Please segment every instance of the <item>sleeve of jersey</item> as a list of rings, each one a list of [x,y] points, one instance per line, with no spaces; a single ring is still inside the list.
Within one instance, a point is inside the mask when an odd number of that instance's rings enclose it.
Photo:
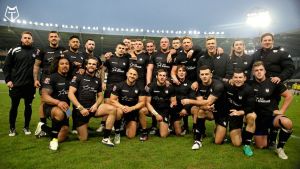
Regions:
[[[254,112],[255,101],[255,97],[253,91],[253,90],[250,86],[247,91],[246,100],[243,106],[244,108],[244,110],[246,114],[249,113]]]
[[[147,96],[151,96],[151,92],[153,88],[151,84],[151,83],[147,85],[148,87],[146,91],[145,89],[145,95]]]
[[[3,68],[3,72],[5,77],[5,81],[6,83],[12,80],[11,78],[11,74],[13,65],[14,55],[12,53],[13,49],[11,48],[8,53],[7,57],[5,58],[5,62]]]
[[[147,94],[144,88],[142,87],[139,88],[140,92],[139,96],[146,96]]]
[[[71,79],[70,86],[71,86],[77,89],[78,89],[81,79],[81,76],[79,75],[75,75],[74,77],[73,75],[72,81]]]
[[[173,97],[177,96],[176,95],[174,86],[170,86],[170,90],[171,92],[170,96]]]
[[[226,56],[226,61],[227,65],[226,66],[226,73],[225,77],[226,79],[230,79],[232,77],[233,73],[233,65],[231,60],[229,56],[227,55],[223,55]]]
[[[97,79],[97,83],[99,84],[97,90],[98,94],[100,92],[102,92],[102,85],[101,81]]]
[[[52,75],[49,77],[44,79],[43,83],[42,81],[43,85],[42,84],[43,87],[42,88],[48,89],[52,91],[53,89],[53,87],[52,87],[54,84],[54,79]]]
[[[38,56],[37,54],[36,59],[42,61],[45,54],[46,53],[42,50],[40,50]]]
[[[112,91],[111,95],[112,94],[116,96],[119,96],[119,91],[121,87],[120,84],[121,83],[114,85]]]
[[[276,85],[276,90],[281,94],[287,90],[287,87],[281,82]]]
[[[224,87],[223,83],[219,81],[215,81],[215,84],[213,85],[213,89],[211,94],[216,97],[218,98],[222,95],[224,91]]]
[[[280,73],[279,77],[281,80],[282,81],[286,80],[292,76],[295,70],[295,65],[294,67],[293,61],[290,54],[286,52],[282,52],[284,53],[281,55],[280,67],[281,65],[282,70],[281,75]]]

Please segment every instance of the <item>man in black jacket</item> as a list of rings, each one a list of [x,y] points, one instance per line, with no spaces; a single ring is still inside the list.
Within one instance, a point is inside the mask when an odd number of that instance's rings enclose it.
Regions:
[[[287,52],[282,49],[284,48],[278,47],[274,47],[274,36],[270,33],[266,33],[261,36],[261,46],[262,48],[258,50],[253,54],[255,61],[263,61],[264,64],[267,72],[266,76],[271,78],[272,83],[277,83],[282,82],[286,80],[291,77],[294,72],[295,68],[290,54]]]
[[[5,78],[5,81],[9,89],[9,95],[11,99],[11,108],[9,113],[9,117],[10,127],[9,136],[15,136],[16,134],[15,124],[17,116],[17,111],[21,98],[24,98],[25,108],[24,114],[25,118],[25,122],[23,130],[26,136],[31,134],[29,128],[29,124],[31,119],[32,111],[32,102],[34,97],[35,91],[33,75],[33,68],[36,56],[39,55],[39,50],[32,46],[33,40],[31,32],[26,31],[21,34],[21,43],[16,47],[10,49],[6,58],[3,70]]]

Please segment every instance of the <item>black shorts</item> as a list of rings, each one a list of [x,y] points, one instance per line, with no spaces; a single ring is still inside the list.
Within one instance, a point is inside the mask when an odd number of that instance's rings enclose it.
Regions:
[[[110,96],[113,90],[113,88],[115,84],[107,84],[106,87],[106,89],[104,93],[104,98],[110,98]]]
[[[91,117],[95,117],[95,113],[91,113],[91,111],[88,116],[83,116],[80,112],[80,111],[76,109],[74,110],[73,108],[73,113],[77,113],[76,114],[75,118],[77,119],[73,119],[75,122],[76,127],[79,127],[85,124],[89,123],[89,121]]]
[[[221,110],[215,109],[215,111],[213,111],[213,115],[215,120],[215,124],[222,126],[226,128],[227,128],[228,124],[228,120],[229,116],[228,113],[227,115],[225,110]]]
[[[155,109],[159,114],[160,115],[163,117],[163,122],[168,123],[169,125],[170,118],[169,120],[170,114],[170,110],[172,109],[168,108],[163,108],[165,109]]]
[[[123,117],[124,119],[126,124],[130,122],[130,121],[134,121],[138,122],[139,118],[138,119],[139,115],[139,110],[134,110],[134,111],[124,114],[123,113]]]
[[[242,129],[243,124],[243,120],[244,116],[243,115],[241,116],[229,116],[228,120],[229,124],[229,131],[237,129]]]
[[[189,105],[185,105],[183,106],[182,104],[178,104],[178,101],[177,104],[173,109],[172,107],[170,113],[171,119],[171,121],[177,121],[181,120],[182,116],[181,117],[179,113],[184,109],[186,110],[188,115],[192,114],[191,113],[191,107],[193,106]]]
[[[254,136],[255,135],[268,135],[269,133],[269,129],[273,127],[273,124],[275,116],[257,116],[255,123],[256,123],[256,128]]]
[[[43,106],[43,110],[45,114],[45,117],[51,119],[53,119],[51,117],[51,113],[52,109],[56,106],[53,105],[45,104]],[[65,113],[64,116],[63,123],[65,126],[69,126],[69,121]]]
[[[43,110],[46,118],[50,118],[51,120],[51,112],[53,108],[54,107],[56,107],[54,105],[44,104],[43,106]]]
[[[34,93],[35,95],[36,90],[33,84],[31,85],[27,85],[16,87],[11,88],[9,91],[9,96],[12,98],[16,97],[20,98],[29,99],[33,99],[34,97]]]

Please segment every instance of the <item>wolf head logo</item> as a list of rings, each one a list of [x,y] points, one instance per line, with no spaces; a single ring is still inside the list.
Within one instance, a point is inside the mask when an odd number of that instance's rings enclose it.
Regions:
[[[14,22],[19,16],[19,14],[17,6],[11,7],[7,6],[5,13],[5,18],[9,20],[10,22]]]

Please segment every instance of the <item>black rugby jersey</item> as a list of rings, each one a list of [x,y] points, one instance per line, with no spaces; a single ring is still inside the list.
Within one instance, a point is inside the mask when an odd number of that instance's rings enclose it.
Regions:
[[[97,97],[97,94],[102,91],[102,86],[100,81],[99,78],[98,78],[94,76],[93,77],[85,73],[85,74],[82,75],[78,74],[74,76],[70,84],[70,86],[72,86],[76,88],[77,90],[75,94],[76,97],[79,102],[82,106],[86,108],[90,108],[96,101]]]
[[[137,86],[139,85],[134,84],[133,86],[129,86],[126,82],[127,81],[124,81],[119,83],[115,85],[114,85],[112,93],[113,95],[118,96],[118,99],[120,104],[129,106],[133,106],[137,104],[139,100],[139,96],[145,96],[145,90],[141,88]]]
[[[153,64],[154,65],[153,74],[152,72],[152,77],[154,77],[157,75],[157,70],[160,69],[165,69],[167,72],[169,76],[171,71],[172,65],[172,63],[167,63],[167,57],[169,53],[168,51],[168,53],[164,53],[160,51],[159,50],[156,54],[151,57],[150,64]],[[153,79],[155,78],[151,78]]]
[[[248,54],[243,54],[243,55],[239,57],[240,56],[236,56],[233,52],[233,55],[230,57],[232,65],[233,65],[233,70],[235,69],[239,69],[243,71],[246,75],[248,81],[251,77],[251,74],[252,66],[254,62],[254,60],[253,56],[247,55]]]
[[[246,113],[245,114],[249,113],[254,112],[255,100],[255,99],[252,87],[250,85],[246,84],[242,85],[244,86],[237,87],[227,83],[225,84],[226,98],[229,111],[231,109],[242,110]]]
[[[193,53],[192,57],[191,58],[187,58],[187,54],[183,51],[185,50],[180,50],[177,52],[177,56],[174,60],[174,65],[178,66],[179,65],[184,65],[186,68],[187,72],[187,76],[186,78],[191,81],[193,81],[193,82],[197,80],[195,77],[197,77],[197,64],[199,59],[199,55]]]
[[[132,56],[129,60],[130,67],[136,67],[138,70],[138,80],[141,80],[146,81],[147,66],[148,66],[150,58],[145,53],[141,53],[141,54],[136,55],[136,58],[132,58]]]
[[[220,80],[221,80],[224,78],[230,79],[233,73],[232,62],[231,64],[230,57],[226,54],[217,55],[213,56],[209,56],[208,52],[206,51],[199,59],[197,65],[197,72],[199,72],[201,66],[205,65],[209,67],[212,71],[213,75],[213,78]]]
[[[53,48],[49,46],[42,50],[41,49],[40,55],[37,56],[36,59],[41,61],[41,65],[40,66],[42,69],[42,73],[48,75],[50,75],[51,74],[50,69],[52,63],[55,58],[63,56],[62,55],[63,51],[65,51],[65,48],[61,47]]]
[[[51,94],[51,97],[55,98],[53,99],[59,99],[57,100],[68,102],[66,103],[70,104],[70,99],[69,101],[68,95],[69,87],[71,79],[70,77],[64,76],[58,73],[54,73],[49,76],[51,77],[46,78],[43,83],[44,83],[43,88],[50,90]]]
[[[109,59],[104,62],[104,66],[106,67],[108,72],[107,79],[107,84],[118,83],[124,81],[126,78],[126,72],[128,71],[129,65],[129,61],[128,57],[122,56],[124,57],[119,57],[115,55],[114,55]]]
[[[191,98],[195,97],[195,93],[192,89],[191,87],[192,83],[186,79],[184,79],[186,80],[182,82],[181,81],[179,85],[175,84],[173,84],[176,97],[177,103],[178,104],[180,103],[182,99]]]
[[[262,82],[252,81],[252,85],[255,97],[255,111],[258,116],[271,116],[273,115],[273,111],[277,109],[278,105],[278,102],[276,98],[281,95],[281,93],[285,92],[287,89],[284,85],[284,84],[280,82],[281,83],[276,84],[272,82],[270,78],[268,78]]]
[[[174,87],[172,86],[158,86],[156,82],[152,82],[154,83],[149,84],[149,91],[147,92],[147,96],[151,96],[151,104],[154,108],[158,110],[169,109],[170,107],[170,98],[175,96]]]
[[[66,51],[62,53],[65,55],[63,56],[69,59],[71,63],[69,64],[72,65],[72,70],[73,70],[72,74],[75,75],[77,71],[81,68],[86,69],[82,66],[84,66],[84,63],[86,59],[82,52],[80,51],[79,51],[76,53],[73,52],[69,50]],[[78,62],[82,64],[80,66],[76,66],[74,63],[74,62]]]

